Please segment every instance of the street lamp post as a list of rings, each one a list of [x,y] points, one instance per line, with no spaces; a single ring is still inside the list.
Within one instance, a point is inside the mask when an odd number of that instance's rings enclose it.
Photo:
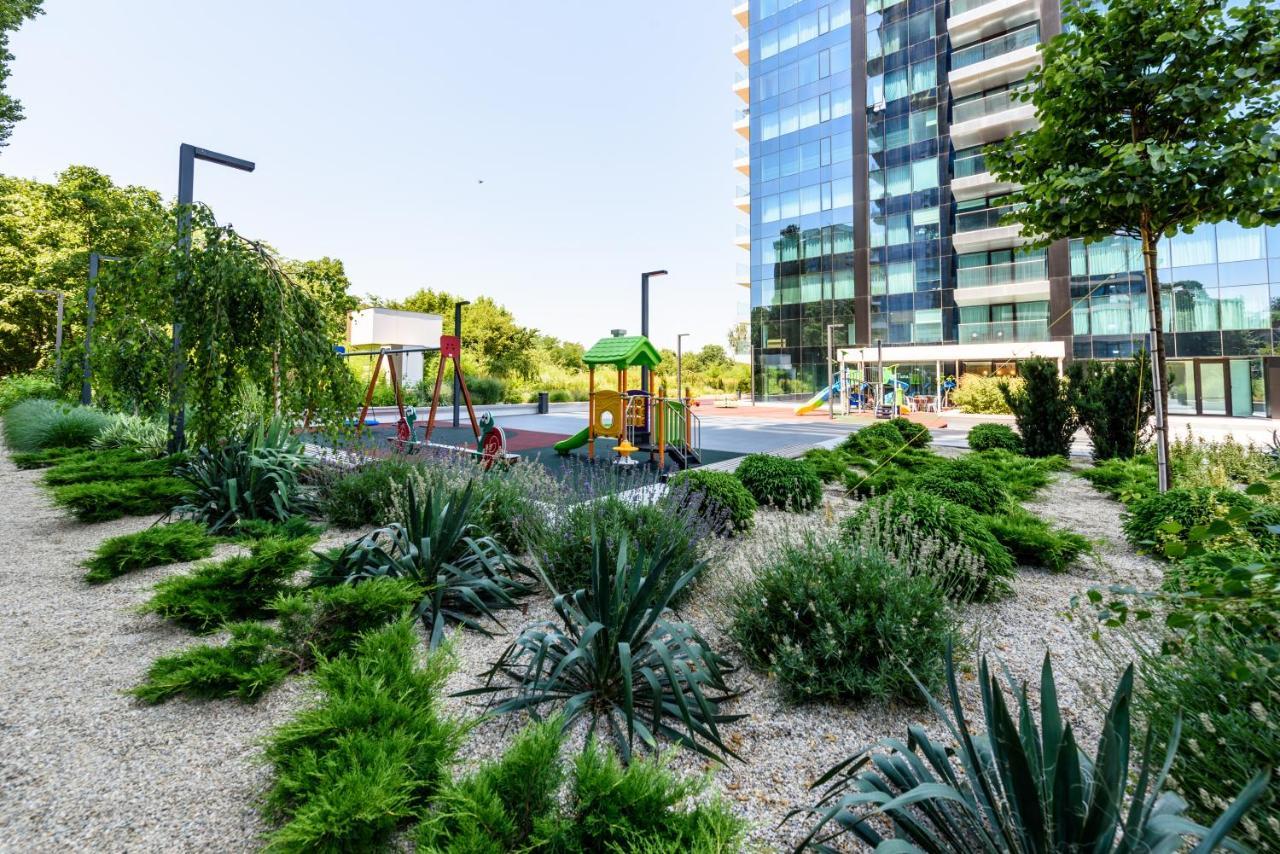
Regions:
[[[185,258],[189,258],[191,246],[191,209],[194,199],[194,175],[195,161],[200,160],[247,172],[253,172],[256,167],[253,162],[183,143],[180,147],[178,190],[178,246]],[[175,311],[173,321],[173,371],[171,385],[168,452],[176,453],[182,450],[185,444],[185,399],[184,380],[185,360],[182,355],[181,324],[177,309],[177,303],[184,285],[184,273],[179,272],[178,290],[175,294]]]
[[[453,411],[452,426],[457,429],[460,425],[460,407],[461,385],[460,378],[456,367],[453,374]],[[457,301],[454,306],[454,333],[459,341],[459,347],[461,346],[462,326],[462,308],[471,303],[467,301]],[[459,355],[459,365],[462,359]]]
[[[87,308],[80,402],[87,407],[91,402],[91,380],[92,376],[91,357],[92,335],[96,317],[96,285],[101,261],[121,261],[121,257],[104,255],[95,251],[90,253],[89,266],[89,281],[86,294],[87,298]]]
[[[833,337],[832,333],[835,328],[844,328],[847,324],[839,323],[831,323],[826,325],[827,337],[828,386],[828,391],[829,413],[831,420],[834,420],[834,403],[835,395],[834,382],[832,370],[834,350],[833,349]]]
[[[34,293],[45,295],[57,295],[57,313],[55,347],[55,372],[61,383],[62,346],[63,336],[63,325],[65,302],[65,293],[57,290],[43,289],[37,289]]]
[[[642,273],[641,280],[641,334],[647,338],[649,334],[649,278],[669,275],[668,271],[664,269]],[[642,365],[641,374],[641,390],[647,392],[649,388],[649,369]],[[625,393],[625,389],[620,391]]]
[[[689,337],[690,333],[681,333],[677,335],[677,398],[683,402],[685,398],[682,381],[682,341],[684,337]]]

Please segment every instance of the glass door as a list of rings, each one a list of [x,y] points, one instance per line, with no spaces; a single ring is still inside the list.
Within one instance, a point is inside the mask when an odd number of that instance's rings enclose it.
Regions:
[[[1195,375],[1193,363],[1186,361],[1170,361],[1165,362],[1170,379],[1169,384],[1169,409],[1170,413],[1191,414],[1196,414],[1196,390]]]
[[[1253,395],[1250,366],[1250,360],[1244,359],[1231,359],[1229,363],[1231,392],[1230,397],[1230,415],[1238,417],[1250,417],[1253,413]]]
[[[1227,415],[1226,382],[1226,370],[1227,366],[1225,362],[1217,362],[1205,361],[1199,364],[1201,402],[1201,414],[1208,415]]]

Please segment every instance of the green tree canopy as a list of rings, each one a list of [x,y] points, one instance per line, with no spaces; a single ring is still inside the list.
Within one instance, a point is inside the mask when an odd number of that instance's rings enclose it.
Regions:
[[[6,145],[16,123],[24,117],[21,104],[6,92],[8,78],[10,74],[9,65],[14,58],[9,49],[9,34],[17,29],[25,22],[42,13],[43,0],[0,0],[0,148]]]
[[[171,233],[174,225],[159,194],[144,187],[115,185],[108,176],[88,166],[69,166],[51,183],[0,176],[0,374],[30,370],[52,354],[57,300],[34,292],[43,289],[66,292],[66,345],[82,340],[89,252],[134,258]],[[100,302],[111,302],[110,290],[100,292]]]
[[[1166,376],[1156,259],[1158,239],[1204,224],[1231,219],[1247,227],[1280,220],[1280,17],[1270,0],[1079,0],[1064,3],[1064,32],[1043,46],[1043,67],[1029,75],[1025,97],[1035,105],[1040,126],[988,148],[987,165],[998,180],[1021,185],[1009,201],[1021,207],[1014,216],[1042,244],[1072,236],[1094,241],[1120,234],[1142,241],[1158,376]],[[1156,438],[1167,449],[1167,433]],[[1161,402],[1167,412],[1167,388]]]
[[[480,372],[491,376],[529,378],[535,376],[539,367],[535,353],[540,336],[536,330],[519,325],[511,312],[488,297],[476,297],[463,310],[463,353],[465,361]],[[385,306],[392,309],[438,314],[443,318],[443,334],[454,335],[454,304],[464,299],[452,293],[424,288],[403,299],[386,301]]]

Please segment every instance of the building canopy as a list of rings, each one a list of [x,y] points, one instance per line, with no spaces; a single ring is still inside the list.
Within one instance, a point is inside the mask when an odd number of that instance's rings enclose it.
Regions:
[[[601,339],[584,354],[583,361],[589,366],[611,365],[618,369],[623,369],[636,366],[654,368],[660,364],[661,356],[648,339],[642,335],[633,336],[615,336]]]

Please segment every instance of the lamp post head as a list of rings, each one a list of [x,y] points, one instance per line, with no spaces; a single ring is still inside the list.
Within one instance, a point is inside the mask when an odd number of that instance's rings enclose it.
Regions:
[[[658,270],[646,272],[641,274],[646,278],[668,275],[668,271],[664,269]]]

